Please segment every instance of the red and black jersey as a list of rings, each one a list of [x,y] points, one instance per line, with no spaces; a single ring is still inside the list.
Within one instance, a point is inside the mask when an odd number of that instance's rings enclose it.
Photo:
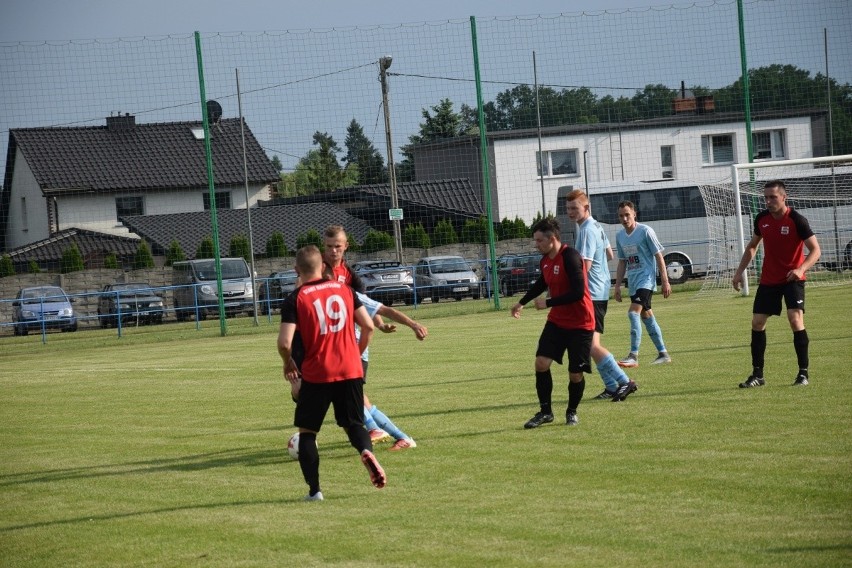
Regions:
[[[361,279],[358,274],[352,271],[345,262],[343,262],[336,267],[332,268],[333,280],[347,284],[357,291],[364,293],[365,291],[365,287]]]
[[[341,282],[322,280],[317,280],[303,285],[285,299],[281,310],[282,322],[296,324],[304,346],[304,358],[300,368],[303,380],[315,383],[325,383],[363,377],[360,353],[355,337],[354,312],[362,305],[349,286]]]
[[[587,269],[581,255],[572,247],[564,243],[555,258],[551,259],[545,254],[540,261],[541,275],[519,302],[524,305],[548,289],[550,296],[547,301],[547,306],[551,308],[547,320],[563,329],[594,331],[595,326],[594,309],[587,281]]]
[[[787,275],[789,271],[798,268],[804,261],[804,241],[814,235],[806,218],[789,207],[781,218],[777,219],[767,210],[763,210],[756,216],[754,224],[754,234],[761,236],[764,243],[764,257],[760,279],[760,284],[769,285],[784,285],[787,281]]]

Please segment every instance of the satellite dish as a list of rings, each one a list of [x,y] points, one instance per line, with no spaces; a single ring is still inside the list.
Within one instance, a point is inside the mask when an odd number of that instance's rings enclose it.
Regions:
[[[217,123],[222,115],[222,107],[217,101],[213,100],[208,100],[206,103],[207,112],[208,116],[208,121],[211,123]]]

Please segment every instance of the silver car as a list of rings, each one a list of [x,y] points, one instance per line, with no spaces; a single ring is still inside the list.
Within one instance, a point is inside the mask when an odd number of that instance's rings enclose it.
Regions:
[[[404,266],[400,262],[391,260],[372,260],[358,262],[352,265],[352,269],[358,274],[365,286],[367,295],[376,300],[386,305],[391,305],[397,301],[401,301],[408,305],[415,303],[414,282],[412,266]]]
[[[425,297],[431,297],[432,303],[436,303],[442,298],[454,298],[458,301],[466,297],[478,299],[482,296],[482,289],[480,280],[468,261],[460,256],[433,256],[420,258],[415,267],[415,280],[418,294]]]

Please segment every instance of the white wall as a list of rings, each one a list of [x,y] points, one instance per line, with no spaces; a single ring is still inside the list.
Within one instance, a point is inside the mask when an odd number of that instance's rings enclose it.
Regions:
[[[10,192],[10,196],[6,242],[7,249],[13,249],[48,237],[48,204],[31,170],[18,148],[15,160],[16,166],[13,173],[11,187],[7,188]],[[24,224],[24,218],[21,200],[23,196],[26,200],[26,228]]]

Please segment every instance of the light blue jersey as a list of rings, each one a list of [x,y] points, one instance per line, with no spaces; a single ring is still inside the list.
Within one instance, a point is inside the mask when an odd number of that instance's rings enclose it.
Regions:
[[[616,235],[617,253],[618,259],[626,261],[626,275],[628,280],[629,292],[632,297],[638,289],[647,289],[656,292],[657,265],[655,255],[664,250],[652,228],[638,222],[630,236],[623,227]]]
[[[590,294],[593,301],[608,301],[610,293],[610,284],[611,280],[607,262],[606,251],[610,244],[604,230],[594,218],[590,217],[579,225],[575,243],[575,247],[584,260],[591,260],[592,264],[587,277]]]
[[[368,314],[371,319],[375,317],[379,310],[383,305],[364,294],[356,291],[357,296],[358,298],[366,309]],[[369,347],[361,355],[362,360],[368,361],[369,357]],[[356,341],[360,340],[360,327],[356,324],[355,331]]]

